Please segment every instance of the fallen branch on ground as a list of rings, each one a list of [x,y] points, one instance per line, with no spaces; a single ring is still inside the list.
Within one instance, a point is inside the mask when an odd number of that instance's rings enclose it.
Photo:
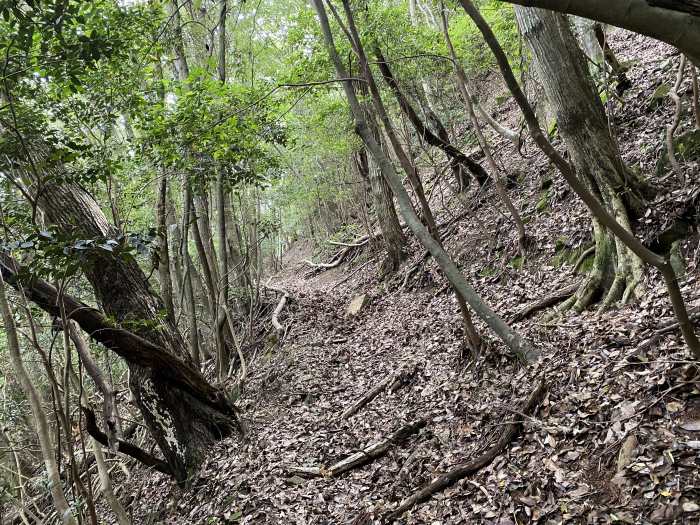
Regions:
[[[521,432],[521,422],[507,424],[502,435],[494,445],[474,460],[461,464],[447,473],[438,477],[430,484],[406,499],[394,510],[384,516],[383,521],[387,522],[396,519],[414,506],[428,500],[436,493],[441,491],[467,476],[490,464],[515,438]],[[539,384],[519,409],[520,414],[530,415],[546,391],[544,377]]]
[[[327,469],[320,467],[290,467],[286,469],[290,473],[308,477],[335,477],[343,473],[371,462],[376,459],[385,455],[392,446],[401,442],[411,435],[416,433],[428,424],[425,419],[421,419],[405,425],[388,437],[361,450],[336,463]]]
[[[401,372],[387,375],[385,378],[349,407],[341,414],[341,419],[346,419],[353,415],[370,402],[391,384],[393,383]]]
[[[392,394],[404,386],[410,383],[415,376],[418,370],[418,365],[414,363],[412,367],[405,368],[398,374],[395,377],[394,382],[389,386],[389,390]]]
[[[354,240],[349,243],[345,243],[341,242],[328,240],[327,242],[332,245],[348,247],[359,247],[363,246],[367,244],[369,240],[369,236],[364,236],[360,238],[355,240]]]
[[[265,288],[276,292],[282,294],[281,298],[272,314],[271,321],[274,328],[278,336],[278,342],[281,342],[286,328],[279,322],[279,316],[290,297],[290,293],[281,288],[271,286],[269,282],[265,284]]]
[[[676,331],[680,329],[680,324],[676,321],[670,321],[658,327],[652,335],[644,341],[636,346],[637,351],[643,351],[648,349],[660,340],[662,336]],[[697,323],[700,319],[700,310],[695,309],[689,311],[689,318],[692,323]]]
[[[535,302],[528,305],[519,311],[511,318],[511,322],[516,322],[527,318],[539,311],[565,300],[574,294],[578,289],[581,283],[579,281],[575,283],[560,289],[549,295]]]
[[[336,283],[328,289],[329,292],[333,290],[341,284],[347,281],[353,276],[376,259],[372,257],[364,263],[359,266],[342,279]]]

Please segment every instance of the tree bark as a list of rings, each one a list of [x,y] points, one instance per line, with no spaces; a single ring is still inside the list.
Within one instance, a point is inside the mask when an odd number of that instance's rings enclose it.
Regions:
[[[700,17],[678,11],[653,6],[654,2],[645,0],[570,0],[500,0],[506,2],[531,7],[537,7],[562,13],[571,14],[595,20],[649,36],[673,45],[685,53],[696,65],[700,66]]]
[[[347,33],[349,40],[357,56],[364,79],[367,83],[371,97],[372,102],[382,124],[385,132],[402,168],[406,174],[412,186],[421,208],[422,218],[426,226],[434,238],[440,238],[436,223],[425,194],[423,186],[416,168],[408,157],[396,134],[395,130],[384,105],[377,85],[369,65],[367,57],[357,34],[351,9],[347,0],[343,0],[343,6],[347,17],[351,33]],[[337,20],[342,24],[342,22],[331,4],[328,4]]]
[[[630,215],[641,212],[650,190],[625,165],[609,131],[604,109],[591,78],[584,55],[579,47],[566,18],[558,14],[539,9],[516,6],[515,11],[519,27],[531,50],[536,71],[557,121],[559,131],[567,146],[572,163],[580,179],[586,182],[591,192],[599,198],[611,215],[631,233]],[[620,300],[627,302],[639,294],[638,286],[643,276],[643,261],[604,226],[594,219],[596,251],[592,270],[577,293],[568,303],[580,311],[602,297],[604,308]]]
[[[510,213],[518,233],[518,240],[521,256],[525,257],[528,243],[525,228],[520,214],[507,193],[505,186],[501,180],[498,168],[493,157],[491,148],[481,129],[481,125],[477,118],[468,85],[468,81],[459,63],[450,37],[446,12],[443,7],[441,11],[442,30],[444,38],[453,61],[455,72],[462,90],[462,95],[475,133],[486,158],[498,195]]]
[[[355,160],[358,172],[369,184],[373,200],[374,209],[381,233],[381,242],[387,253],[385,260],[380,264],[379,275],[383,277],[397,270],[405,255],[404,248],[407,243],[397,215],[393,200],[393,195],[387,183],[383,178],[378,167],[369,159],[364,147],[355,154]]]
[[[161,179],[158,185],[158,198],[156,210],[158,245],[158,270],[160,289],[167,315],[172,323],[175,321],[175,313],[173,295],[172,277],[170,271],[170,258],[169,253],[168,230],[166,222],[167,180],[166,174],[162,174]]]

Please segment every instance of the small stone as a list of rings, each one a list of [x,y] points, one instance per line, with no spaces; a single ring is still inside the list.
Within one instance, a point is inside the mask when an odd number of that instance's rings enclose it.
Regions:
[[[620,472],[628,466],[636,456],[636,450],[639,443],[635,435],[629,435],[622,444],[618,457],[617,466],[617,471]]]
[[[346,312],[348,316],[354,316],[359,314],[369,303],[369,298],[367,294],[363,294],[354,297],[351,301],[347,308]]]

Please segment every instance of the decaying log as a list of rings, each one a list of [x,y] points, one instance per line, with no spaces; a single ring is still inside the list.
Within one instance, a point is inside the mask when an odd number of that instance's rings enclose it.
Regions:
[[[562,288],[547,296],[535,302],[528,305],[512,316],[511,322],[515,322],[526,319],[535,313],[541,310],[561,302],[573,295],[578,290],[581,283],[579,281],[566,287]]]
[[[394,510],[382,517],[384,522],[389,522],[398,518],[406,511],[419,504],[428,500],[436,493],[441,491],[467,476],[490,464],[515,438],[521,432],[521,422],[507,424],[502,435],[494,445],[474,460],[461,464],[447,473],[438,477],[431,483],[405,500]],[[526,415],[532,413],[546,391],[544,377],[519,409],[520,413]]]
[[[172,471],[166,462],[153,456],[144,450],[137,446],[121,439],[116,439],[116,451],[126,455],[132,457],[143,464],[169,476],[173,475]],[[89,435],[102,445],[109,446],[108,437],[97,426],[95,414],[92,410],[83,406],[81,407],[86,419],[86,429]]]
[[[368,446],[327,468],[319,467],[288,467],[286,471],[297,475],[309,477],[335,477],[348,471],[367,464],[380,457],[386,454],[392,446],[403,441],[408,437],[414,434],[427,425],[426,419],[420,419],[411,423],[405,425],[395,432],[386,438]]]

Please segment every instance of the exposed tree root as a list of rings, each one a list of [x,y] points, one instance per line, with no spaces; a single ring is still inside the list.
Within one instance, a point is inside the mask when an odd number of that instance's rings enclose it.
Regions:
[[[309,260],[303,260],[308,266],[313,267],[311,271],[307,273],[307,276],[313,275],[316,271],[323,271],[334,268],[345,262],[361,248],[368,244],[370,236],[366,235],[347,243],[340,243],[328,241],[331,244],[343,246],[343,248],[335,253],[327,263],[315,263]],[[372,236],[377,236],[377,234]]]
[[[679,125],[682,109],[682,105],[679,92],[684,76],[686,61],[686,55],[681,55],[675,84],[669,94],[675,105],[675,112],[671,123],[666,128],[666,145],[668,154],[668,158],[673,170],[678,178],[681,185],[685,185],[686,181],[683,171],[676,157],[673,139],[674,134]]]
[[[277,334],[277,340],[280,346],[285,333],[285,327],[279,322],[279,316],[284,308],[284,307],[291,297],[288,291],[281,288],[270,285],[269,282],[265,284],[265,288],[278,293],[282,295],[282,296],[271,316],[271,322]]]
[[[581,284],[579,281],[573,284],[560,289],[549,295],[535,302],[528,305],[519,311],[511,318],[511,322],[515,322],[523,320],[542,310],[567,299],[572,296],[579,288]]]
[[[472,461],[461,464],[447,473],[440,476],[424,488],[407,498],[394,510],[384,516],[382,521],[389,522],[398,518],[406,511],[417,505],[430,499],[434,494],[447,488],[458,481],[488,465],[517,437],[521,430],[521,422],[506,425],[503,434],[493,446]],[[534,411],[538,403],[545,393],[544,377],[539,384],[519,409],[520,414],[529,415]]]

